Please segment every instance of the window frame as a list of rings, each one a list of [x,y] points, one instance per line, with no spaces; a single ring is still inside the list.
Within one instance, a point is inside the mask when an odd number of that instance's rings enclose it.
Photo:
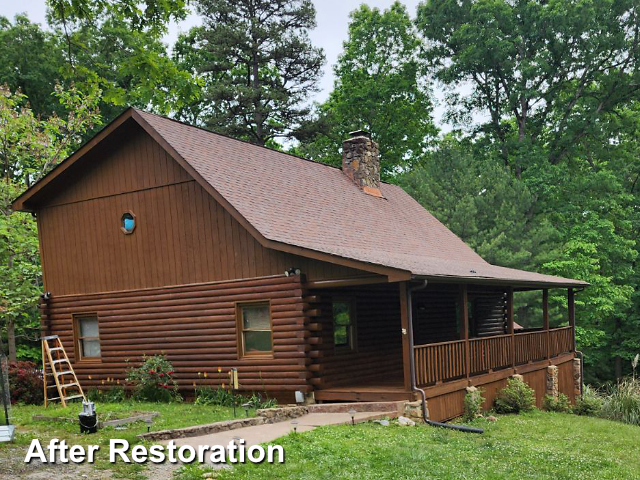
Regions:
[[[75,360],[76,362],[89,363],[102,363],[102,348],[100,334],[100,323],[98,314],[95,312],[87,312],[85,313],[79,313],[73,314],[73,334],[74,338]],[[81,337],[80,322],[82,318],[86,318],[88,317],[94,317],[98,325],[98,337]],[[97,340],[100,347],[100,356],[96,357],[86,357],[82,354],[83,350],[81,342],[85,339],[93,339]]]
[[[358,349],[357,334],[357,311],[356,304],[357,306],[356,298],[351,296],[339,296],[331,299],[331,318],[333,326],[333,343],[334,351],[338,353],[342,352],[346,353],[351,352],[356,352]],[[343,345],[337,345],[335,342],[335,337],[336,325],[333,311],[334,304],[338,302],[347,303],[349,304],[349,316],[350,322],[347,328],[347,332],[348,342]]]
[[[121,214],[120,219],[120,228],[122,232],[126,235],[130,235],[134,233],[136,229],[137,225],[137,221],[135,213],[134,212],[130,210],[126,210]],[[128,230],[124,227],[123,222],[124,218],[128,213],[132,218],[134,223],[133,227],[130,231]]]
[[[266,300],[246,301],[236,302],[235,305],[236,323],[237,345],[237,355],[239,359],[273,358],[274,346],[273,318],[270,298]],[[271,334],[271,350],[262,352],[245,352],[245,331],[268,331],[261,329],[245,329],[243,321],[243,307],[255,307],[257,306],[263,306],[267,307],[269,318],[269,330]]]

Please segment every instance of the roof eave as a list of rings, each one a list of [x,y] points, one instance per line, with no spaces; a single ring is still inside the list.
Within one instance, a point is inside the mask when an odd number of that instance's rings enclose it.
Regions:
[[[559,278],[557,282],[547,281],[538,281],[520,280],[504,278],[473,276],[428,275],[412,275],[412,279],[432,281],[438,283],[464,283],[503,286],[519,287],[535,289],[548,288],[583,288],[591,285],[587,282],[570,279],[566,282]]]

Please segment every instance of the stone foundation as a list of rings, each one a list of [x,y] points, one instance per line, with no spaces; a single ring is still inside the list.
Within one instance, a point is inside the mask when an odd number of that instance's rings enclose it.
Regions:
[[[558,397],[559,390],[558,373],[558,366],[552,365],[547,367],[546,386],[546,394],[556,398]]]
[[[576,400],[581,394],[582,381],[581,372],[581,362],[580,358],[573,358],[573,368],[574,388],[574,392]]]
[[[423,422],[422,401],[415,401],[413,402],[406,402],[404,405],[403,417],[404,416],[418,422]],[[429,417],[428,408],[427,406],[427,418]]]

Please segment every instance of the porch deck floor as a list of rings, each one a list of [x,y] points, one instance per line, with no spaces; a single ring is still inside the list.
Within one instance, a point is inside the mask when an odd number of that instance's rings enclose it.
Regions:
[[[355,380],[347,385],[328,386],[315,391],[315,399],[322,401],[382,401],[413,400],[414,394],[405,390],[402,378],[391,377],[366,380]]]

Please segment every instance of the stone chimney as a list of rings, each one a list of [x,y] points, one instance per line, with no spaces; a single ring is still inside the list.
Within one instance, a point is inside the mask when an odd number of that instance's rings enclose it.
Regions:
[[[369,133],[361,130],[349,133],[350,137],[343,142],[343,148],[342,171],[364,192],[372,196],[383,197],[380,188],[380,178],[379,149],[377,144],[371,140]]]

